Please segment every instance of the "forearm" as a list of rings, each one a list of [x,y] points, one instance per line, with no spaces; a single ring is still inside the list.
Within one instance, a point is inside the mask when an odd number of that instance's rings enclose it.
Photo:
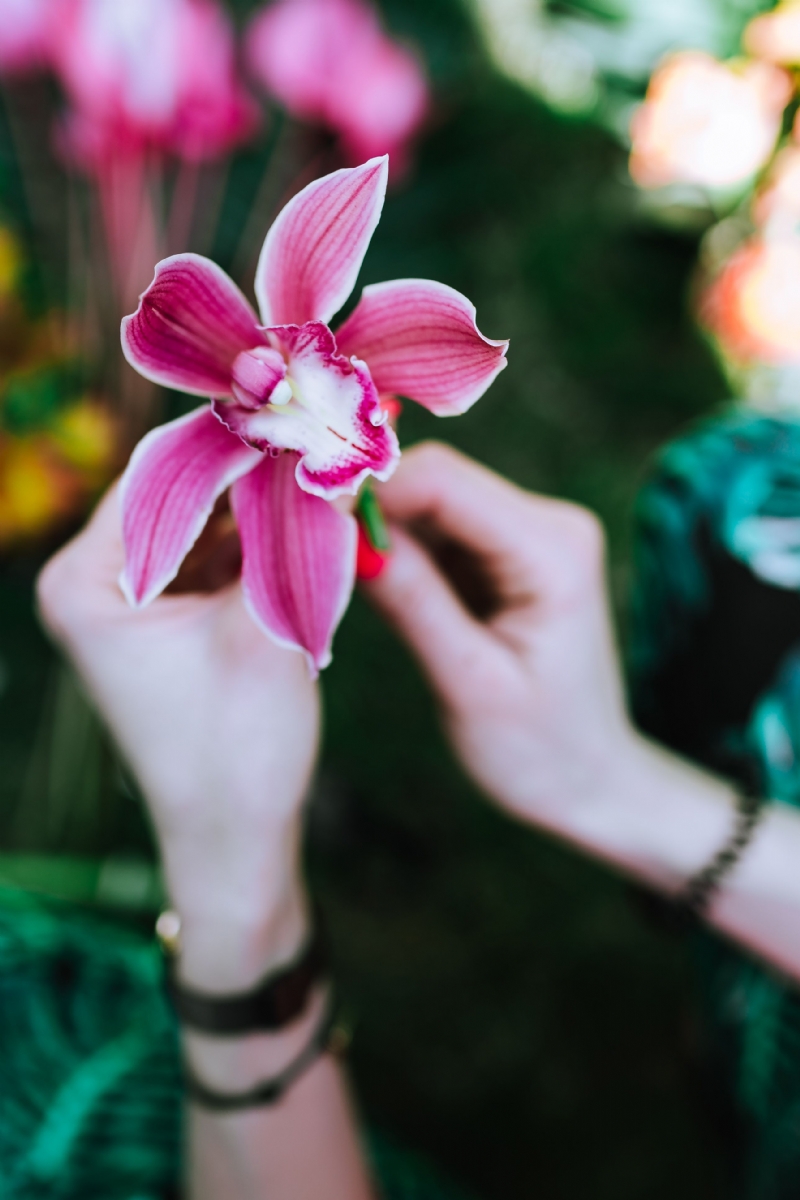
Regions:
[[[636,735],[584,802],[552,810],[545,823],[554,833],[620,869],[637,880],[670,895],[678,895],[695,873],[709,863],[730,837],[736,821],[737,799],[734,787]],[[740,860],[724,878],[711,903],[707,918],[718,930],[800,981],[800,814],[782,804],[770,803]]]
[[[356,1124],[342,1070],[330,1055],[324,1055],[302,1076],[279,1103],[269,1108],[247,1110],[234,1115],[217,1115],[191,1104],[188,1119],[188,1192],[193,1200],[291,1200],[370,1200],[373,1196],[356,1131]],[[244,1051],[240,1061],[217,1062],[214,1070],[195,1044],[192,1056],[193,1069],[207,1080],[223,1091],[241,1091],[280,1069],[297,1054],[305,1040],[282,1033],[281,1037],[257,1039],[262,1043]]]
[[[373,1196],[359,1142],[355,1118],[342,1068],[327,1052],[310,1065],[277,1103],[218,1115],[191,1102],[188,1114],[188,1181],[191,1200],[301,1200],[369,1200]],[[309,932],[308,907],[295,866],[297,832],[292,830],[264,842],[271,847],[250,878],[243,871],[221,891],[203,886],[199,872],[186,872],[188,855],[183,843],[165,845],[172,897],[182,919],[179,982],[197,991],[222,996],[245,992],[268,974],[295,958]],[[213,1092],[239,1094],[281,1074],[311,1043],[325,1016],[329,988],[323,983],[314,990],[303,1013],[288,1026],[275,1033],[232,1037],[214,1037],[183,1029],[184,1055],[194,1076]]]

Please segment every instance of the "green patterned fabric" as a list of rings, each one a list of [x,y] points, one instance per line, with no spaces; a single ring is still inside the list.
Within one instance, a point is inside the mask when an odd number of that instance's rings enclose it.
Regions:
[[[162,989],[160,953],[146,928],[61,904],[55,904],[18,889],[0,888],[0,1195],[3,1200],[166,1200],[179,1194],[181,1146],[181,1084],[176,1027]],[[373,1138],[370,1146],[386,1200],[459,1200],[459,1195],[414,1157],[401,1152],[385,1139]]]
[[[635,708],[642,727],[665,743],[736,780],[755,782],[767,795],[794,806],[800,801],[800,422],[762,418],[741,410],[703,424],[662,452],[638,502],[635,583],[630,644],[630,664]],[[727,1097],[728,1142],[742,1153],[736,1173],[749,1200],[796,1200],[800,1195],[800,995],[784,981],[709,933],[697,934],[698,977],[719,1095]]]
[[[178,1176],[180,1085],[175,1027],[161,991],[161,967],[156,947],[134,928],[63,908],[52,908],[19,892],[0,892],[0,1181],[3,1200],[74,1200],[137,1200],[164,1195]]]

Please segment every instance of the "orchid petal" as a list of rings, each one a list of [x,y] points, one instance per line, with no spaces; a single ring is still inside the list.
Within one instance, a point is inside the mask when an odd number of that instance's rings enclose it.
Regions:
[[[126,564],[119,584],[132,607],[142,607],[154,599],[171,582],[205,525],[217,498],[233,481],[257,465],[263,456],[230,433],[214,416],[209,406],[204,406],[185,416],[151,431],[137,444],[121,481],[120,496]]]
[[[243,294],[219,266],[203,256],[187,253],[170,257],[157,264],[153,281],[143,295],[136,313],[122,320],[122,349],[127,360],[138,372],[154,382],[197,395],[227,396],[231,394],[231,373],[233,362],[240,353],[266,343],[256,315]]]
[[[243,553],[242,581],[245,599],[253,618],[277,644],[305,652],[313,676],[330,663],[332,637],[347,607],[355,579],[357,524],[354,517],[344,514],[325,501],[300,489],[295,480],[297,457],[287,452],[276,457],[265,456],[257,468],[236,482],[231,492],[232,506],[240,534]]]
[[[356,359],[349,361],[337,353],[335,339],[327,327],[315,321],[302,326],[274,327],[267,332],[287,358],[294,397],[289,404],[267,406],[255,411],[234,403],[216,402],[213,409],[225,426],[259,450],[282,449],[300,453],[297,465],[297,482],[303,490],[329,500],[341,494],[354,494],[369,474],[383,481],[392,474],[400,457],[397,438],[387,421],[366,365]]]
[[[429,280],[408,279],[367,286],[355,310],[336,334],[340,354],[365,360],[378,392],[402,395],[419,403],[437,415],[446,417],[464,412],[480,398],[506,364],[508,341],[487,339],[477,328],[475,307],[465,296],[448,286]]]
[[[364,256],[382,211],[388,172],[388,156],[371,159],[360,167],[341,169],[309,184],[286,205],[269,230],[262,249],[256,274],[255,289],[264,325],[303,324],[314,319],[327,323],[342,306],[352,291]]]

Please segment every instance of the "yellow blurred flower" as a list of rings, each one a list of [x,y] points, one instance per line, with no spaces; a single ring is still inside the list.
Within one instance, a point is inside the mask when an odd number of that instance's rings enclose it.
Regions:
[[[7,227],[0,226],[0,303],[14,294],[18,282],[22,264],[22,254],[17,240]]]
[[[86,397],[60,410],[46,429],[24,435],[0,434],[0,548],[44,535],[70,518],[79,515],[97,491],[110,477],[116,464],[117,446],[116,426],[107,409],[97,399]]]
[[[774,148],[781,127],[782,113],[793,91],[790,79],[782,69],[763,62],[721,63],[705,52],[692,50],[675,53],[666,58],[652,76],[644,103],[636,111],[631,126],[632,148],[630,163],[631,176],[642,187],[659,187],[677,183],[692,184],[713,188],[728,188],[745,182],[765,164]]]
[[[45,437],[37,435],[24,438],[0,437],[0,545],[42,534],[53,524],[68,514],[76,499],[77,480],[57,462]]]
[[[769,62],[785,65],[800,65],[800,2],[796,0],[790,0],[778,5],[773,12],[760,15],[751,20],[744,33],[743,44],[748,53]]]
[[[86,397],[59,411],[49,429],[50,438],[66,462],[91,477],[97,475],[104,476],[113,462],[116,451],[116,428],[112,417],[102,403],[91,397]]]

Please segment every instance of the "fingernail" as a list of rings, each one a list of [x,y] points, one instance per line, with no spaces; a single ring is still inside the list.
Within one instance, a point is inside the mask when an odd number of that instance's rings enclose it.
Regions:
[[[383,571],[390,557],[390,552],[376,549],[370,541],[360,522],[358,528],[358,539],[356,573],[358,579],[368,581],[376,579]]]

